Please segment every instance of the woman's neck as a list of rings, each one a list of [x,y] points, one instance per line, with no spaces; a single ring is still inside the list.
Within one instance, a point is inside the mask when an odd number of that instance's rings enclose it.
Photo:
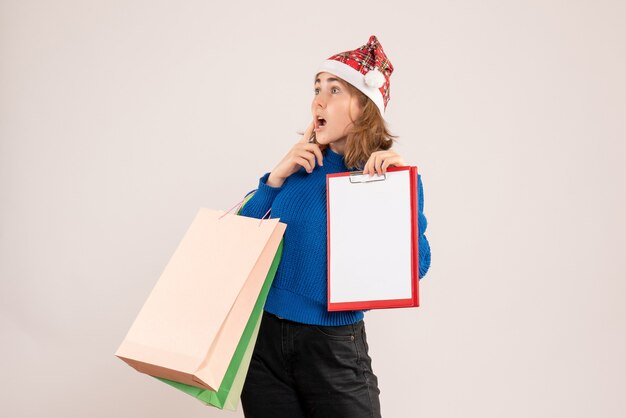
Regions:
[[[345,138],[333,142],[328,145],[332,151],[340,155],[344,155],[345,153],[345,148],[347,139]]]

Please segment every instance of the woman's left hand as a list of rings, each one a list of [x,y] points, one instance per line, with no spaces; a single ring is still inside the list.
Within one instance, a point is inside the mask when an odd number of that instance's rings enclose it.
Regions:
[[[364,167],[363,174],[368,174],[372,175],[374,174],[383,175],[389,166],[405,166],[407,165],[400,155],[390,148],[389,150],[382,150],[373,152]]]

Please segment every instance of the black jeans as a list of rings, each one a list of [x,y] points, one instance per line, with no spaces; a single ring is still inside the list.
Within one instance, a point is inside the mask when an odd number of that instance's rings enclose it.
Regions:
[[[264,312],[260,329],[241,397],[245,418],[305,418],[313,417],[336,418],[377,418],[381,416],[379,397],[378,380],[372,370],[363,321],[345,326],[318,326],[303,324],[279,318],[274,315]]]

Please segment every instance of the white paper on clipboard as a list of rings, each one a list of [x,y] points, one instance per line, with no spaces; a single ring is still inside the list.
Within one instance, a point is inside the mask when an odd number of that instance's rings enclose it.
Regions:
[[[328,230],[328,310],[366,309],[409,306],[417,306],[417,247],[416,234],[417,167],[397,167],[388,169],[384,176],[343,173],[327,176]]]

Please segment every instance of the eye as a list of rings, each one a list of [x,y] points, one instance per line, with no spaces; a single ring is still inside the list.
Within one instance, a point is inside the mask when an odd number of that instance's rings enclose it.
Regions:
[[[314,91],[315,95],[317,95],[318,94],[320,89],[319,88],[315,88]]]
[[[332,93],[338,92],[337,93],[341,90],[337,87],[332,87],[331,90]]]

